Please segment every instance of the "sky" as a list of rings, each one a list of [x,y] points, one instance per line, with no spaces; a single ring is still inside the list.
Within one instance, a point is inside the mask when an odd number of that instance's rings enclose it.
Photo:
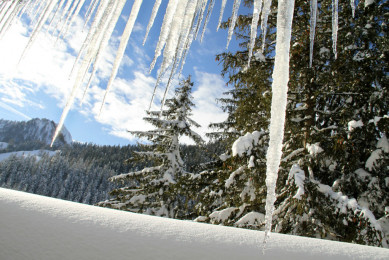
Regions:
[[[137,142],[136,138],[130,135],[127,130],[141,131],[153,128],[142,119],[146,114],[151,98],[161,57],[158,60],[154,70],[148,74],[149,67],[153,57],[167,1],[163,1],[146,43],[143,47],[142,43],[154,1],[143,1],[138,17],[118,73],[101,114],[99,112],[106,85],[109,78],[114,58],[126,20],[130,12],[133,1],[127,1],[126,5],[95,76],[81,105],[83,91],[79,91],[75,102],[65,122],[67,128],[75,141],[108,145],[124,145]],[[43,31],[19,64],[22,53],[28,41],[27,33],[31,30],[24,21],[16,21],[0,41],[0,118],[11,120],[28,120],[32,118],[46,118],[58,122],[73,84],[74,77],[71,73],[72,67],[87,31],[83,29],[85,19],[81,15],[74,22],[66,37],[62,39],[52,35],[50,28]],[[191,74],[194,85],[192,93],[196,107],[192,111],[192,118],[203,127],[194,130],[203,136],[211,130],[207,127],[210,122],[222,122],[226,117],[216,101],[227,89],[226,80],[220,76],[221,67],[215,59],[215,55],[224,52],[227,41],[227,30],[216,31],[220,7],[217,1],[206,30],[203,42],[194,41],[191,48],[183,70],[183,78]],[[163,85],[158,90],[153,108],[158,109],[164,90]],[[232,11],[232,1],[228,1],[222,20],[228,19]],[[233,38],[228,51],[237,50],[237,45]],[[169,97],[172,97],[174,88],[171,88]],[[172,86],[178,86],[177,78]],[[188,143],[189,139],[183,138],[183,142]],[[243,4],[240,9],[245,12]]]

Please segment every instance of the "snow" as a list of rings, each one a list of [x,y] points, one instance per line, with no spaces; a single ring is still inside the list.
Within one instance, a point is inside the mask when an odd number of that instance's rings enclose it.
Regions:
[[[348,123],[348,129],[350,132],[354,130],[355,128],[362,127],[364,125],[362,121],[363,120],[359,120],[357,121],[353,120],[349,122]]]
[[[389,144],[388,140],[384,134],[378,141],[376,147],[378,148],[372,152],[370,156],[367,160],[365,164],[365,167],[369,170],[373,170],[374,166],[377,164],[377,160],[378,160],[383,157],[383,152],[388,153],[389,151]]]
[[[384,134],[379,140],[377,143],[376,147],[386,153],[389,153],[389,143],[387,138]]]
[[[320,146],[320,143],[318,142],[314,144],[311,144],[307,143],[306,146],[307,149],[310,154],[310,155],[315,156],[320,153],[324,151]]]
[[[259,225],[263,223],[264,223],[265,217],[265,215],[261,213],[257,212],[250,212],[248,213],[237,221],[236,224],[238,227],[241,226],[250,226]]]
[[[35,156],[39,161],[39,158],[45,154],[50,155],[48,156],[53,156],[59,152],[59,151],[40,150],[34,150],[32,151],[19,151],[15,152],[1,153],[0,156],[0,162],[5,160],[11,157],[11,156],[24,157],[31,157]]]
[[[103,208],[66,201],[10,190],[0,188],[0,224],[1,228],[0,239],[0,259],[34,259],[38,260],[53,259],[168,259],[221,259],[225,260],[234,259],[299,259],[389,259],[389,251],[385,249],[324,240],[277,234],[273,234],[272,243],[268,244],[266,252],[262,256],[258,243],[264,236],[263,232],[250,230],[162,218]]]
[[[240,155],[238,156],[243,156],[243,154],[251,155],[251,150],[258,144],[259,138],[263,133],[264,132],[255,131],[251,133],[246,133],[245,135],[240,137],[233,143],[232,148],[232,152],[233,156]]]
[[[215,211],[211,214],[209,216],[211,219],[211,221],[223,222],[228,219],[233,212],[239,209],[235,207],[231,207],[219,211]]]
[[[6,149],[8,147],[8,143],[4,142],[0,142],[0,151],[2,149]]]
[[[379,231],[383,231],[378,221],[376,220],[374,215],[368,208],[362,207],[358,204],[357,200],[353,198],[349,199],[348,196],[342,194],[342,192],[334,192],[330,186],[322,184],[317,182],[316,184],[318,185],[318,190],[324,194],[325,194],[334,200],[338,201],[337,207],[338,207],[341,213],[346,213],[348,209],[353,210],[354,214],[358,214],[368,220],[375,229]]]
[[[374,3],[374,0],[365,0],[365,6],[364,4],[365,8],[369,6]]]
[[[294,164],[291,169],[289,173],[288,181],[292,179],[293,177],[296,186],[298,187],[297,193],[292,197],[295,198],[299,200],[301,200],[301,195],[304,195],[304,188],[305,174],[303,170],[296,164]]]

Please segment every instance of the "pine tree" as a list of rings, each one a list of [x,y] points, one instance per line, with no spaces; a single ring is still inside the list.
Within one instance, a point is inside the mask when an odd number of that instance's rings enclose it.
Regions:
[[[387,99],[383,98],[387,92],[387,69],[385,65],[385,55],[387,28],[384,18],[387,13],[387,3],[379,2],[365,8],[359,6],[353,19],[349,3],[340,3],[338,47],[338,58],[331,53],[331,3],[323,2],[318,15],[317,32],[315,41],[313,65],[309,67],[309,29],[306,25],[309,20],[309,2],[301,1],[296,6],[294,17],[289,95],[282,162],[279,173],[274,229],[278,232],[374,245],[385,245],[376,217],[382,217],[386,199],[377,207],[373,205],[378,197],[386,198],[388,190],[383,178],[388,166],[385,138],[387,134]],[[225,161],[224,179],[220,181],[224,186],[221,206],[206,218],[209,222],[259,229],[263,224],[265,190],[265,156],[267,148],[267,113],[269,106],[265,97],[271,85],[269,81],[273,63],[271,39],[263,55],[258,55],[261,62],[255,62],[247,69],[247,29],[251,23],[251,16],[240,16],[237,36],[241,41],[242,51],[220,55],[234,89],[232,115],[235,129],[241,129],[241,134],[232,147],[234,156]],[[365,165],[372,153],[381,155],[375,161],[374,172],[366,174]],[[368,184],[354,186],[358,176],[370,178]],[[359,120],[367,127],[352,129],[348,127]],[[249,107],[259,101],[255,107],[264,107],[262,114]],[[270,20],[269,39],[275,31]],[[248,6],[253,1],[245,1]]]
[[[192,130],[192,127],[199,127],[199,125],[189,117],[191,109],[194,105],[192,101],[191,92],[193,84],[189,76],[188,78],[180,83],[180,87],[176,89],[174,97],[166,101],[166,109],[161,111],[151,111],[147,112],[148,116],[143,119],[157,128],[147,131],[131,132],[138,137],[145,137],[150,143],[143,146],[148,151],[135,152],[133,157],[129,160],[134,161],[144,160],[153,166],[148,167],[141,170],[112,177],[111,180],[122,184],[128,182],[128,186],[116,189],[111,192],[113,199],[98,204],[102,206],[143,213],[174,218],[186,218],[189,212],[187,212],[191,202],[185,185],[182,180],[192,175],[184,170],[184,164],[180,153],[179,138],[184,135],[188,136],[198,144],[203,142],[202,138]]]

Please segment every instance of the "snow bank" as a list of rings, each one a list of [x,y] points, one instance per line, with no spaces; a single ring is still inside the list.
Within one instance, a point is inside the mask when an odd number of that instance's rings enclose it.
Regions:
[[[264,232],[168,219],[91,206],[0,188],[0,259],[116,259],[231,259],[380,259],[389,259],[389,250],[385,249],[323,240],[277,234],[273,234],[267,245],[266,255],[262,255],[260,244],[263,239]]]
[[[0,149],[6,149],[8,147],[8,143],[4,142],[0,142]]]

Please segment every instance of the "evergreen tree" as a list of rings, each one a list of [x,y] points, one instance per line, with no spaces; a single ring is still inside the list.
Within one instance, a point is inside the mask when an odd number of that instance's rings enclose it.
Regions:
[[[386,58],[387,46],[387,27],[385,20],[388,5],[383,0],[364,8],[361,3],[352,19],[350,3],[340,3],[338,47],[338,58],[331,54],[331,4],[322,1],[317,26],[317,33],[312,67],[309,66],[309,29],[306,25],[310,17],[308,1],[299,1],[294,15],[291,52],[289,96],[282,161],[279,173],[274,229],[278,232],[375,245],[385,245],[376,218],[383,216],[388,189],[385,180],[388,162],[385,150],[387,146],[387,110],[387,76]],[[269,104],[267,94],[271,84],[269,80],[273,64],[273,39],[275,30],[273,21],[269,22],[267,47],[262,54],[256,54],[260,61],[255,61],[247,68],[248,50],[248,29],[252,18],[248,16],[240,16],[237,36],[241,43],[242,51],[219,55],[234,89],[230,103],[234,108],[230,114],[235,129],[240,129],[241,135],[232,146],[234,156],[226,160],[221,171],[225,172],[218,188],[223,188],[221,206],[202,220],[229,225],[242,226],[259,229],[263,224],[265,190],[265,161]],[[251,107],[262,107],[261,113],[255,114],[256,110]],[[380,195],[383,199],[379,205],[374,205]],[[369,173],[365,168],[374,164]],[[370,183],[362,185],[366,177]],[[248,6],[253,1],[245,1]],[[260,43],[254,50],[258,52]]]
[[[123,184],[128,182],[128,186],[116,189],[111,192],[113,199],[97,204],[102,206],[143,213],[174,218],[186,218],[188,214],[188,208],[191,202],[184,183],[181,179],[189,178],[192,175],[184,170],[184,164],[180,153],[179,138],[184,135],[188,136],[198,144],[203,142],[202,138],[190,128],[199,126],[196,122],[189,118],[191,109],[194,105],[192,101],[191,92],[193,84],[189,77],[181,82],[179,87],[175,90],[175,96],[166,101],[166,109],[161,111],[151,111],[147,112],[148,116],[143,119],[157,128],[147,131],[131,132],[138,137],[145,137],[151,144],[144,145],[147,151],[135,152],[133,157],[129,160],[134,161],[145,160],[153,165],[138,171],[122,174],[111,178],[111,180]]]

